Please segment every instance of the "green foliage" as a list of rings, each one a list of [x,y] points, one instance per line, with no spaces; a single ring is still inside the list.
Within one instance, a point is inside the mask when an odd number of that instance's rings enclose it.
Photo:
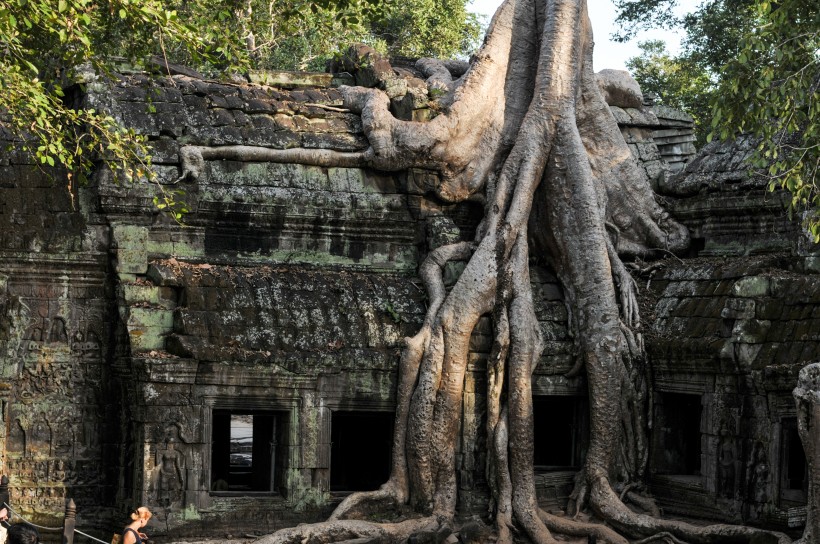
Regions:
[[[749,134],[759,143],[749,160],[750,167],[768,176],[771,190],[782,188],[792,194],[791,211],[802,214],[806,226],[816,241],[820,241],[820,195],[817,178],[818,163],[820,159],[820,132],[818,126],[820,75],[820,8],[816,0],[707,0],[693,13],[679,18],[673,12],[678,0],[615,0],[620,11],[618,20],[624,29],[615,37],[626,41],[639,29],[681,27],[686,31],[682,54],[675,58],[654,57],[645,50],[641,56],[631,60],[632,68],[643,70],[635,78],[643,85],[667,85],[666,92],[660,91],[661,96],[675,96],[682,92],[687,97],[681,104],[698,104],[691,112],[700,119],[702,128],[707,118],[712,131],[707,137],[733,138],[742,133]],[[689,86],[670,74],[670,61],[691,78]],[[711,114],[702,111],[705,98],[711,103]],[[704,85],[703,75],[714,84]]]
[[[153,197],[153,203],[157,209],[168,212],[177,222],[181,222],[185,216],[189,211],[186,204],[180,198],[185,196],[185,192],[180,189],[167,190],[160,185],[160,194]]]
[[[371,24],[370,30],[374,37],[384,40],[389,54],[393,56],[450,58],[471,53],[478,46],[481,30],[481,23],[477,16],[467,11],[465,0],[405,0],[400,4],[390,2],[383,17]]]
[[[625,42],[635,37],[637,33],[643,30],[658,28],[669,29],[680,26],[681,20],[674,14],[674,9],[677,5],[677,0],[613,0],[618,14],[615,20],[618,30],[613,33],[612,40],[620,42]]]
[[[323,70],[328,60],[352,43],[359,42],[365,43],[387,55],[413,57],[430,56],[445,58],[468,55],[477,46],[481,29],[480,21],[466,10],[467,0],[329,0],[281,0],[276,2],[257,0],[243,0],[242,9],[234,9],[234,27],[236,34],[231,41],[250,44],[252,60],[256,68],[291,70]],[[205,5],[185,3],[180,6],[194,20],[210,17],[212,3]]]
[[[143,178],[152,179],[148,146],[143,138],[132,130],[123,128],[111,116],[74,103],[75,83],[83,79],[80,69],[106,75],[111,55],[128,52],[133,59],[153,52],[152,45],[160,51],[164,43],[184,43],[196,58],[207,58],[212,52],[193,27],[181,23],[176,12],[167,10],[160,1],[114,0],[102,3],[83,0],[0,0],[0,89],[0,127],[17,139],[22,150],[31,154],[40,165],[65,167],[69,181],[69,190],[84,180],[94,160],[102,159],[124,179]]]
[[[671,57],[662,41],[657,40],[638,43],[642,52],[640,56],[629,59],[626,64],[632,75],[638,82],[643,92],[656,94],[658,103],[685,111],[694,117],[697,146],[705,145],[708,134],[711,130],[711,101],[715,87],[708,73],[699,65],[687,57]]]
[[[620,29],[613,34],[614,41],[625,42],[635,37],[638,31],[657,28],[666,30],[681,29],[686,33],[683,42],[683,55],[687,61],[712,74],[718,74],[722,66],[736,55],[739,39],[749,29],[751,22],[747,14],[756,0],[706,0],[693,12],[680,16],[675,13],[680,0],[614,0],[618,13],[616,23]]]
[[[401,323],[402,319],[401,315],[398,313],[390,302],[385,302],[383,309],[391,318],[396,324]]]
[[[684,16],[681,24],[686,34],[683,43],[684,56],[705,70],[719,78],[722,67],[729,61],[737,56],[739,42],[742,36],[754,27],[749,15],[755,0],[712,0],[702,3],[695,11]]]
[[[754,27],[739,40],[737,56],[723,67],[721,80],[714,106],[713,120],[714,134],[724,139],[743,133],[753,134],[760,142],[750,160],[752,165],[769,176],[771,189],[782,188],[792,193],[791,209],[804,214],[805,223],[816,241],[820,241],[820,194],[817,173],[820,162],[820,92],[820,8],[814,0],[782,0],[776,3],[767,1],[756,2],[752,15]]]

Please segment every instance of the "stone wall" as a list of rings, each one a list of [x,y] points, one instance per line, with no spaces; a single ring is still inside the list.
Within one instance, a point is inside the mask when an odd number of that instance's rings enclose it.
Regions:
[[[656,105],[651,108],[658,120],[658,125],[652,129],[652,138],[658,147],[661,157],[668,167],[671,173],[680,172],[694,157],[696,153],[693,118],[684,112],[662,105]]]
[[[653,490],[671,512],[708,518],[795,526],[804,514],[805,494],[786,485],[789,464],[786,426],[797,416],[791,394],[797,373],[808,362],[820,356],[820,283],[816,275],[806,275],[787,270],[792,260],[780,256],[698,259],[665,267],[652,277],[648,295],[654,298],[654,322],[645,344],[652,364],[656,413],[663,414],[663,396],[668,393],[691,395],[702,408],[699,445],[700,468],[697,474],[663,474],[656,463],[653,478]]]
[[[65,190],[67,179],[65,171],[41,168],[22,152],[5,152],[0,161],[0,402],[4,423],[0,428],[3,473],[11,475],[13,505],[41,524],[54,525],[56,517],[64,511],[66,497],[71,496],[88,517],[109,517],[117,480],[116,456],[122,442],[118,417],[102,418],[106,406],[119,394],[111,379],[112,322],[117,314],[111,303],[114,290],[113,278],[108,273],[108,228],[76,210],[87,203],[84,193],[74,202]],[[0,149],[16,145],[9,135],[0,129]]]
[[[403,338],[414,333],[422,320],[426,296],[414,273],[426,252],[446,242],[471,239],[482,211],[478,203],[444,204],[425,194],[437,175],[420,169],[386,174],[359,168],[328,168],[289,164],[207,161],[198,181],[180,180],[179,146],[253,145],[281,149],[297,147],[354,151],[366,148],[358,116],[340,110],[341,100],[329,79],[319,86],[283,90],[264,85],[222,84],[181,76],[156,79],[135,74],[111,88],[91,83],[85,100],[148,137],[154,148],[154,168],[164,191],[181,189],[189,211],[182,226],[156,210],[157,184],[120,182],[102,167],[70,205],[63,172],[37,169],[19,152],[0,158],[0,396],[6,424],[2,440],[2,470],[11,474],[13,502],[29,517],[53,524],[67,495],[78,501],[79,527],[96,526],[109,533],[137,503],[153,507],[155,535],[248,534],[322,518],[344,494],[333,472],[333,417],[391,413],[394,406],[395,370]],[[688,154],[685,119],[670,112],[612,108],[633,153],[701,243],[702,257],[651,264],[643,274],[643,309],[658,419],[680,397],[662,397],[667,393],[694,395],[704,410],[696,429],[701,442],[699,474],[669,474],[655,444],[652,482],[663,506],[676,513],[686,499],[705,517],[738,519],[782,526],[799,519],[799,497],[782,498],[778,487],[784,422],[794,415],[787,400],[796,368],[819,355],[817,277],[803,274],[805,259],[782,253],[766,259],[726,259],[728,248],[752,247],[754,241],[737,234],[763,193],[751,193],[734,222],[723,219],[737,184],[702,191],[667,175],[669,154],[653,140],[672,125],[678,131],[664,144],[679,158]],[[564,436],[565,458],[542,457],[536,445],[537,486],[545,507],[564,505],[585,446],[585,380],[564,378],[574,359],[561,287],[551,271],[533,264],[532,277],[538,315],[547,345],[534,376],[535,399],[566,417],[536,419],[536,435]],[[484,414],[485,363],[491,344],[491,322],[483,317],[473,334],[457,468],[464,516],[486,512]],[[226,414],[249,415],[277,423],[269,445],[276,450],[265,489],[232,489],[217,458]],[[464,263],[450,263],[445,280],[452,284]],[[686,169],[692,173],[705,159],[695,159]]]
[[[781,191],[772,193],[767,190],[768,178],[752,172],[745,161],[751,154],[755,143],[748,138],[744,137],[731,141],[712,141],[681,171],[663,181],[659,191],[675,198],[670,199],[670,211],[690,228],[694,246],[701,255],[749,254],[773,252],[798,252],[805,235],[797,222],[790,220],[785,211],[791,197]]]

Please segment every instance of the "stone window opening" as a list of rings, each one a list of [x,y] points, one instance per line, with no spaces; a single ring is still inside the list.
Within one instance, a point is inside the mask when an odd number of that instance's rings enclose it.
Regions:
[[[808,466],[801,440],[797,428],[797,418],[788,418],[783,420],[781,429],[780,492],[781,501],[788,507],[794,504],[805,504],[807,500],[808,484]]]
[[[586,398],[577,396],[557,395],[533,396],[534,442],[534,464],[537,471],[571,470],[579,468],[583,463],[586,447],[586,439],[588,434]]]
[[[702,446],[701,425],[703,410],[700,394],[696,394],[663,392],[657,395],[654,449],[654,473],[661,474],[700,478],[702,474],[701,469]]]
[[[287,464],[287,432],[288,412],[272,411],[214,409],[212,413],[211,493],[218,495],[276,494],[284,491],[285,471]]]
[[[377,489],[389,478],[392,452],[393,428],[395,416],[394,412],[370,411],[333,411],[331,417],[330,491],[335,492],[368,491]]]

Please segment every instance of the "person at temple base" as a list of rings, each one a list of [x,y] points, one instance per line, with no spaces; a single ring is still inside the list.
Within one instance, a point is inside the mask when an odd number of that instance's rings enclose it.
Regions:
[[[9,481],[8,476],[4,475],[0,478],[0,522],[8,522],[10,512],[8,508],[10,501],[10,494],[8,489]]]
[[[18,523],[11,526],[8,531],[7,540],[6,544],[39,544],[39,533],[36,528],[29,524],[25,523]]]
[[[142,506],[133,511],[130,515],[132,522],[123,529],[121,544],[141,544],[148,539],[148,535],[139,531],[148,523],[153,514],[146,507]]]

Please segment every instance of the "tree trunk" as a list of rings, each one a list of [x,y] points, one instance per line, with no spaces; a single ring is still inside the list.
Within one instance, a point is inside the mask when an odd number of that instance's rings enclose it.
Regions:
[[[419,167],[438,169],[442,183],[429,189],[442,199],[454,202],[482,195],[486,211],[473,243],[442,247],[431,253],[420,270],[431,301],[421,331],[407,342],[400,361],[392,475],[379,491],[350,495],[326,523],[283,531],[261,540],[265,543],[298,541],[323,542],[347,538],[360,527],[362,536],[376,534],[346,519],[392,504],[410,504],[419,514],[418,525],[453,522],[458,501],[455,456],[470,335],[481,315],[493,314],[494,344],[488,364],[488,478],[493,495],[499,542],[511,542],[514,524],[537,543],[555,542],[549,529],[621,544],[627,540],[609,528],[551,516],[538,509],[534,484],[531,374],[543,348],[529,280],[530,249],[549,262],[562,282],[577,350],[576,372],[586,371],[590,398],[590,445],[573,497],[576,509],[590,506],[602,521],[629,538],[663,534],[693,542],[746,542],[765,531],[722,525],[696,527],[635,513],[624,505],[609,481],[628,487],[644,477],[647,453],[646,418],[647,393],[634,284],[621,260],[621,255],[650,255],[656,251],[680,251],[689,243],[686,229],[673,221],[656,202],[643,170],[636,164],[601,93],[592,68],[592,35],[584,0],[506,0],[496,13],[484,44],[467,73],[451,85],[443,113],[428,123],[401,121],[390,115],[386,94],[374,89],[344,88],[345,106],[360,113],[370,149],[362,155],[339,157],[385,171]],[[447,294],[440,278],[447,260],[470,259],[458,281]],[[398,541],[406,537],[406,525],[378,525],[379,535]]]
[[[803,536],[798,542],[802,544],[808,544],[820,541],[820,363],[814,363],[803,368],[800,373],[798,384],[793,393],[797,405],[798,421],[798,430],[803,446],[808,464],[809,480],[807,507],[807,520]]]

